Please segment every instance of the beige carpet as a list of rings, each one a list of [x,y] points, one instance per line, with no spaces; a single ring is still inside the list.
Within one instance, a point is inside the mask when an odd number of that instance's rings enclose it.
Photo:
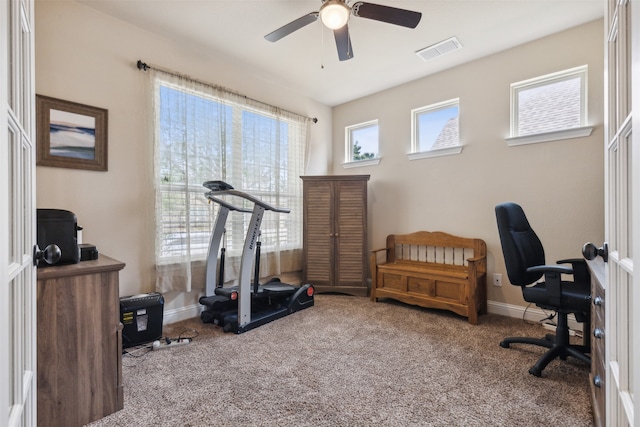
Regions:
[[[194,319],[165,327],[164,334],[173,337],[200,334],[193,342],[183,347],[151,352],[141,357],[123,356],[125,399],[124,409],[90,425],[93,426],[461,426],[593,426],[588,383],[589,367],[575,360],[551,362],[540,379],[530,375],[528,369],[543,352],[542,348],[520,345],[505,350],[497,344],[505,336],[543,336],[545,331],[539,326],[526,324],[521,320],[492,315],[481,316],[479,325],[469,325],[465,319],[444,311],[423,309],[389,301],[373,303],[367,298],[338,295],[316,295],[315,306],[240,335],[225,334],[218,328]]]

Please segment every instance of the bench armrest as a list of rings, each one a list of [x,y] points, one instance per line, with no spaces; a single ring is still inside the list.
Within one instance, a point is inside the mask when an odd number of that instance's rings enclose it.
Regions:
[[[378,249],[375,249],[370,251],[370,262],[372,266],[378,264],[377,260],[378,258],[378,253],[384,251],[387,253],[388,253],[389,249],[387,248],[382,248]],[[386,257],[385,255],[385,259],[386,261]]]
[[[478,256],[476,257],[468,258],[467,261],[469,265],[470,270],[474,270],[474,275],[480,273],[480,274],[485,273],[486,273],[486,256]]]
[[[386,248],[375,249],[370,251],[370,256],[369,265],[372,283],[370,295],[372,301],[376,302],[376,297],[375,293],[377,285],[377,277],[378,253],[384,251],[388,254],[390,248],[384,247]],[[385,262],[387,257],[385,255]]]
[[[370,253],[376,253],[382,251],[388,251],[388,248],[384,247],[386,248],[382,248],[370,250]]]

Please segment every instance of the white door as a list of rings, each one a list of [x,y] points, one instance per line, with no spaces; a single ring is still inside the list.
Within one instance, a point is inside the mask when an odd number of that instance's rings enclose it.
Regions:
[[[35,240],[35,113],[33,28],[34,22],[33,0],[2,0],[0,6],[0,122],[5,128],[0,135],[0,351],[0,425],[15,426],[31,426],[36,424],[36,319],[35,270],[33,266],[32,253]]]
[[[634,261],[640,252],[640,181],[638,173],[640,165],[640,3],[636,0],[608,0],[605,15],[606,43],[605,98],[605,238],[609,245],[609,260],[607,269],[605,322],[606,334],[605,347],[606,371],[606,425],[614,427],[621,426],[640,426],[640,413],[636,396],[640,386],[639,373],[635,365],[640,359],[640,327],[638,311],[640,307],[640,274],[634,274]]]

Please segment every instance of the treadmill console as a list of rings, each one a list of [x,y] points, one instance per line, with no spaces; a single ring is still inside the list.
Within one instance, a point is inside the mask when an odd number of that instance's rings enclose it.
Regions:
[[[212,191],[219,191],[232,190],[233,188],[232,186],[223,181],[217,180],[215,181],[207,181],[202,185]]]

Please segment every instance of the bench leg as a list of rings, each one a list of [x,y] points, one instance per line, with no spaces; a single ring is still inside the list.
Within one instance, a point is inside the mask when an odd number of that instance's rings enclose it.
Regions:
[[[478,324],[478,314],[475,308],[476,307],[471,307],[470,310],[468,318],[468,322],[471,324],[476,325]]]

